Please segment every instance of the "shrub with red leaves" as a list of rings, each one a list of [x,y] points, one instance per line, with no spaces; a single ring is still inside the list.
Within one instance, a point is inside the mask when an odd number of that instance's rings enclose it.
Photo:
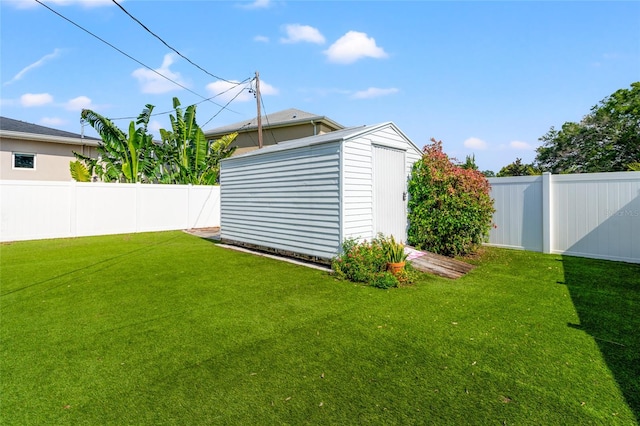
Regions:
[[[409,195],[409,220],[408,243],[418,248],[449,256],[463,255],[474,252],[487,238],[492,225],[492,216],[494,212],[493,201],[490,196],[490,186],[485,176],[479,171],[463,168],[453,162],[442,150],[442,142],[431,138],[432,144],[424,146],[422,159],[414,164],[408,187]]]

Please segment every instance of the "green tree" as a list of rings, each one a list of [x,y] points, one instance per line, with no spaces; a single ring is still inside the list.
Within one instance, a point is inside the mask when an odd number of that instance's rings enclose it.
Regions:
[[[529,164],[523,163],[521,158],[517,158],[514,162],[504,167],[497,173],[497,177],[522,176],[539,175],[540,171],[533,166],[533,164]]]
[[[91,110],[86,109],[82,111],[81,117],[89,123],[98,133],[102,140],[98,143],[97,151],[99,158],[93,158],[74,152],[75,157],[79,160],[84,162],[90,175],[96,174],[102,181],[113,182],[148,182],[155,179],[157,163],[154,154],[155,147],[152,136],[148,133],[147,127],[154,105],[146,105],[136,121],[131,121],[128,130],[128,135],[121,130],[109,119]],[[75,166],[76,179],[84,174]],[[70,167],[74,167],[72,162]]]
[[[173,106],[176,115],[170,114],[171,130],[160,129],[162,143],[158,153],[160,159],[163,166],[161,181],[165,183],[211,185],[217,182],[219,175],[219,163],[221,159],[231,156],[236,149],[230,145],[236,137],[237,133],[227,135],[216,141],[208,141],[196,121],[196,105],[189,105],[183,113],[178,98],[173,97]]]
[[[465,169],[453,163],[442,150],[442,142],[432,139],[432,143],[424,148],[422,158],[414,164],[408,186],[409,197],[409,219],[408,242],[416,247],[444,255],[453,256],[473,252],[486,238],[491,227],[494,209],[493,201],[490,197],[490,186],[486,178],[477,170]]]
[[[491,177],[495,177],[496,175],[494,171],[490,170],[485,170],[481,172],[484,176],[488,178]]]
[[[467,155],[465,159],[465,162],[460,165],[463,169],[474,170],[478,170],[478,167],[475,162],[475,154],[470,155],[472,156]]]
[[[535,163],[541,170],[556,173],[584,173],[618,171],[626,171],[631,163],[640,162],[640,82],[633,82],[630,89],[621,89],[600,101],[579,123],[565,122],[559,131],[553,127],[539,139],[543,144],[538,148]]]

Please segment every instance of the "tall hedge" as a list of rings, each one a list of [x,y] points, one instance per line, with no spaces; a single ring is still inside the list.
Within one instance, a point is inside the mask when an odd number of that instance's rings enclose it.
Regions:
[[[487,238],[492,225],[492,216],[494,212],[493,201],[490,196],[490,186],[485,176],[479,171],[463,168],[453,162],[442,150],[442,142],[431,139],[432,143],[424,147],[422,158],[414,164],[408,187],[409,195],[409,219],[408,242],[417,248],[448,256],[462,255],[474,252]]]

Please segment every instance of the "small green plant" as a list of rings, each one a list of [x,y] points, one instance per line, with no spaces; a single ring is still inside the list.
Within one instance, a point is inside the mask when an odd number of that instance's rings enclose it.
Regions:
[[[344,241],[341,255],[336,257],[332,262],[332,268],[338,277],[355,282],[364,283],[368,284],[372,282],[376,273],[385,271],[387,262],[382,239],[376,238],[370,242],[364,241],[359,243],[356,239],[348,239]]]
[[[397,276],[386,270],[389,262],[395,263],[405,261],[404,245],[395,241],[392,236],[387,238],[380,234],[370,242],[366,241],[360,242],[354,239],[348,239],[343,242],[342,254],[334,258],[332,262],[332,268],[338,278],[369,285],[380,288],[387,288],[396,287],[401,284],[406,285],[413,283],[416,277],[416,273],[404,270]],[[400,261],[388,259],[402,259]]]
[[[404,250],[404,244],[395,241],[394,237],[393,236],[382,240],[387,262],[392,263],[400,263],[406,261],[407,255]]]
[[[371,286],[382,289],[387,289],[395,287],[398,287],[399,283],[398,279],[395,275],[390,272],[385,271],[380,273],[376,274],[375,275],[372,282],[371,281]]]

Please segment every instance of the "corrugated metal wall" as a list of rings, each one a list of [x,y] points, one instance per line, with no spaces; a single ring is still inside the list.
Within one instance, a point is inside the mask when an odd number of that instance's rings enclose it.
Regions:
[[[413,162],[421,156],[419,151],[391,122],[375,126],[353,128],[321,136],[282,143],[272,149],[223,160],[221,171],[221,237],[225,241],[298,255],[328,260],[339,253],[342,242],[348,238],[370,239],[375,236],[373,144],[382,145],[399,151],[406,162],[395,165],[400,174],[396,177],[404,186]],[[406,215],[399,220],[399,229],[406,229]]]
[[[222,162],[221,181],[221,239],[320,258],[330,258],[336,255],[340,244],[340,143],[336,142],[244,157],[238,157]]]
[[[359,238],[371,240],[373,236],[373,181],[372,158],[372,149],[370,141],[364,138],[355,138],[346,142],[343,147],[343,239],[352,238]]]

